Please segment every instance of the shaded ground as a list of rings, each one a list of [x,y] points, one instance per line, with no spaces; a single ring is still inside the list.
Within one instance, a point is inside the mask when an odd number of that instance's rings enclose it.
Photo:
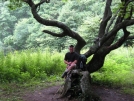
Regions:
[[[119,89],[114,89],[103,87],[97,86],[93,86],[92,89],[93,89],[95,94],[99,96],[100,96],[101,100],[104,101],[134,101],[134,96],[130,95],[128,95],[121,93]],[[61,86],[54,86],[46,89],[40,90],[35,91],[31,93],[26,93],[23,98],[24,101],[68,101],[68,100],[64,98],[65,99],[58,99],[56,98],[60,95],[56,94],[55,94],[59,88]],[[70,100],[73,101],[78,101],[76,100]]]
[[[101,100],[104,101],[134,101],[134,96],[121,93],[122,92],[118,89],[112,89],[104,87],[96,86],[93,87],[95,93],[99,96],[100,96]]]

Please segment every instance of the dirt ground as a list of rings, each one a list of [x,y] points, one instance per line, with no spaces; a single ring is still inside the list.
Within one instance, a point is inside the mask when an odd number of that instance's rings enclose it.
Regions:
[[[97,96],[99,96],[102,101],[134,101],[134,96],[130,95],[128,95],[121,93],[119,89],[114,89],[103,87],[97,86],[93,86],[92,88],[94,92]],[[57,99],[59,96],[59,94],[56,94],[56,93],[60,86],[55,86],[51,87],[48,87],[50,88],[35,91],[30,93],[26,93],[23,98],[24,101],[68,101],[67,99],[63,98],[61,99]],[[68,100],[70,101],[78,101],[76,100]]]

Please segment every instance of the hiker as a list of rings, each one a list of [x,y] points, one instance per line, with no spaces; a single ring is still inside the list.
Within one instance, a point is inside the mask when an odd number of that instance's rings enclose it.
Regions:
[[[75,52],[74,51],[74,47],[75,46],[71,45],[69,47],[69,52],[66,53],[64,59],[64,63],[67,64],[66,70],[65,71],[62,76],[62,78],[66,77],[67,73],[71,70],[77,67],[76,66],[76,65],[79,57],[77,53]]]

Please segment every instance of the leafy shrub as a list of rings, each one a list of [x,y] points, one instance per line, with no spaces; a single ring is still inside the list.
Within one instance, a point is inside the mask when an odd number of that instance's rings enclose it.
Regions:
[[[106,60],[103,67],[98,71],[92,74],[93,82],[94,83],[101,84],[99,85],[115,86],[129,86],[134,85],[134,77],[133,79],[134,73],[133,74],[134,70],[134,61],[133,63],[134,57],[132,57],[132,55],[134,52],[132,49],[133,48],[127,48],[129,49],[124,48],[120,48],[120,49],[114,51],[109,54],[106,58]]]
[[[10,53],[5,56],[4,55],[0,55],[0,70],[1,68],[0,75],[0,82],[13,82],[11,81],[18,82],[23,82],[27,81],[31,79],[38,79],[43,80],[47,78],[47,76],[54,75],[62,74],[61,73],[65,66],[63,62],[63,55],[60,53],[55,52],[51,52],[48,50],[43,51],[39,50],[37,51],[29,50],[25,50],[20,52],[16,51],[14,53]]]
[[[0,53],[0,82],[24,82],[29,81],[34,79],[37,80],[45,80],[48,78],[52,78],[57,79],[59,76],[60,73],[61,75],[65,68],[65,63],[64,65],[63,60],[64,54],[56,52],[53,52],[48,49],[44,50],[45,51],[39,50],[36,51],[31,49],[29,50],[17,51],[10,53],[5,56],[4,55],[3,53]],[[131,48],[125,49],[127,48],[121,48],[119,49],[114,51],[109,54],[106,58],[106,60],[104,66],[98,71],[92,74],[91,75],[93,79],[93,83],[96,83],[101,85],[116,86],[125,86],[123,85],[129,86],[134,85],[134,62],[133,64],[134,57],[132,56],[134,53],[134,52]]]

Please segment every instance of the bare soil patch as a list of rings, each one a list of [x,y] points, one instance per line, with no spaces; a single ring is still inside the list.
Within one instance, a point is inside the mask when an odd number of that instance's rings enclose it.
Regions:
[[[99,96],[102,101],[134,101],[134,96],[121,93],[120,90],[121,89],[114,89],[105,87],[97,86],[93,86],[92,88],[94,93],[98,96]],[[56,99],[59,97],[59,94],[56,94],[56,93],[60,86],[52,86],[54,87],[50,87],[45,89],[40,90],[36,90],[32,92],[28,93],[25,94],[23,98],[24,101],[69,101],[65,98],[60,99]],[[76,99],[72,99],[74,100],[68,100],[71,101],[79,101]]]

